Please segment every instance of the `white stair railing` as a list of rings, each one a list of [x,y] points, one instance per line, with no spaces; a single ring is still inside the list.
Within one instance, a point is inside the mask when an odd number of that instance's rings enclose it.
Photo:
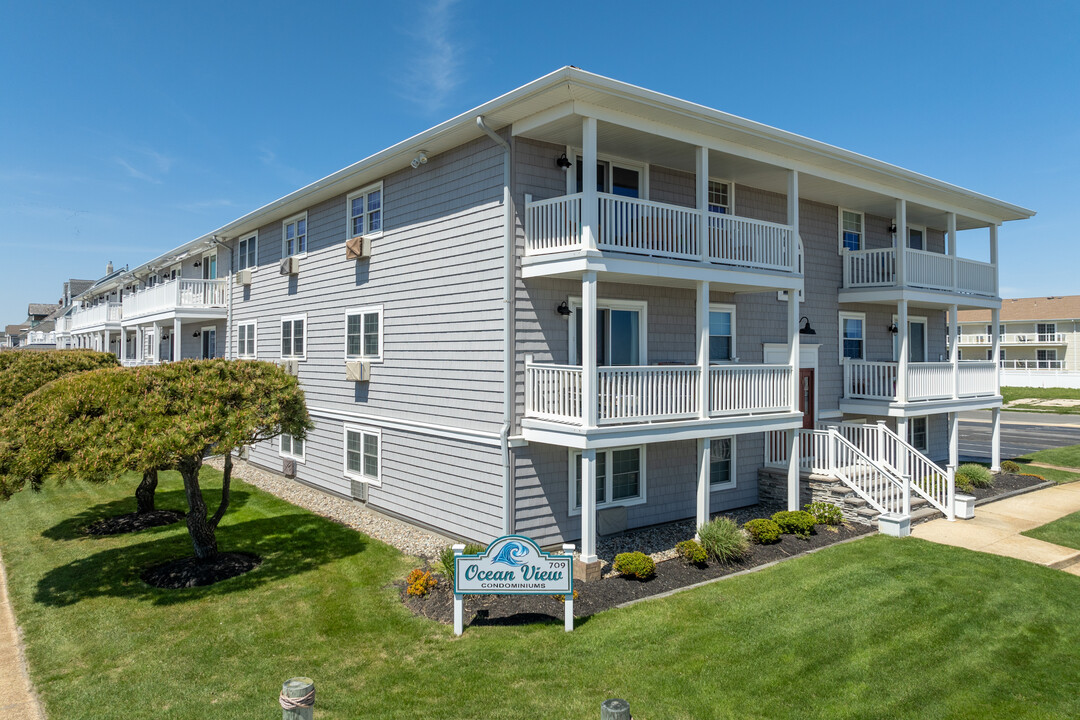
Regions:
[[[898,476],[893,469],[874,459],[843,435],[834,426],[824,430],[799,430],[801,434],[823,435],[827,438],[825,456],[825,471],[840,480],[880,513],[890,513],[910,515],[910,482],[905,478]],[[815,449],[819,447],[819,442],[814,442]],[[820,457],[815,464],[822,464]]]
[[[953,514],[955,491],[955,482],[953,472],[943,469],[881,422],[877,426],[882,439],[886,457],[893,459],[888,463],[902,475],[910,479],[912,489],[945,515],[950,520],[955,519]]]

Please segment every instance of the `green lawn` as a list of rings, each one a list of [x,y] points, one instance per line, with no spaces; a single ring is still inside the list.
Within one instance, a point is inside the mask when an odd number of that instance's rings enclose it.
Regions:
[[[1074,445],[1057,448],[1042,450],[1028,454],[1021,458],[1016,459],[1021,462],[1040,462],[1064,467],[1077,468],[1080,472],[1080,445]]]
[[[1035,398],[1042,399],[1080,399],[1080,389],[1058,388],[1006,387],[1001,387],[1001,393],[1005,403],[1009,403],[1021,399]],[[1080,407],[1066,408],[1054,408],[1026,405],[1018,405],[1007,408],[1011,410],[1030,410],[1063,414],[1080,414]]]
[[[558,623],[508,627],[473,627],[460,639],[444,626],[413,617],[396,601],[388,584],[403,576],[411,562],[391,549],[238,482],[236,510],[228,515],[220,534],[222,548],[255,551],[268,558],[261,569],[211,588],[166,592],[144,586],[137,573],[148,564],[191,552],[182,526],[153,530],[135,536],[92,539],[75,534],[79,522],[132,509],[130,483],[94,487],[75,482],[34,495],[26,491],[0,507],[0,545],[8,568],[13,607],[26,634],[32,675],[52,720],[94,717],[244,719],[277,717],[276,693],[287,677],[308,674],[318,682],[318,720],[369,718],[597,718],[599,702],[608,697],[627,697],[638,720],[666,718],[1074,717],[1080,715],[1080,622],[1080,578],[1026,563],[918,541],[873,536],[677,596],[593,616],[567,635]],[[163,477],[161,506],[183,508],[177,478]]]
[[[1070,548],[1080,549],[1080,512],[1067,515],[1052,522],[1021,533],[1023,535]]]

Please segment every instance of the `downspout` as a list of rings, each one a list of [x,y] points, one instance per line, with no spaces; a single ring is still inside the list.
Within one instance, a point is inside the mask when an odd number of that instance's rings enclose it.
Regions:
[[[511,148],[508,142],[486,125],[483,116],[476,116],[476,126],[504,150],[503,176],[504,236],[504,286],[503,309],[504,328],[503,332],[504,384],[503,422],[500,431],[500,444],[503,468],[503,506],[502,531],[504,535],[513,533],[512,510],[512,494],[513,478],[508,437],[512,426],[514,409],[515,365],[513,350],[513,318],[512,313],[514,254],[514,243],[511,180]]]

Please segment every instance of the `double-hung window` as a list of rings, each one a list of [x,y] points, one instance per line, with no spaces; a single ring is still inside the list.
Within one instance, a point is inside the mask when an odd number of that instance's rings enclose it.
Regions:
[[[238,249],[237,270],[253,268],[257,266],[257,232],[240,240],[238,244]]]
[[[382,347],[383,309],[381,305],[368,307],[351,309],[346,311],[346,359],[362,359],[377,362],[382,362]]]
[[[914,226],[908,225],[908,248],[916,250],[926,250],[926,231],[925,227],[919,226]]]
[[[863,249],[864,225],[864,213],[842,209],[840,209],[840,250],[857,251]]]
[[[735,307],[731,305],[718,305],[714,304],[710,306],[709,321],[709,362],[714,363],[732,361],[735,357]]]
[[[840,361],[842,365],[844,358],[865,360],[865,313],[839,313]]]
[[[908,441],[911,446],[924,453],[928,452],[927,416],[923,416],[910,418],[908,425]]]
[[[378,234],[382,229],[382,184],[380,183],[350,194],[347,198],[349,237]]]
[[[306,212],[283,221],[283,244],[282,257],[288,257],[294,255],[301,255],[307,252],[307,216]]]
[[[256,321],[241,323],[237,327],[237,357],[244,359],[256,359]]]
[[[280,435],[280,447],[279,454],[283,457],[289,458],[303,462],[305,458],[305,441],[287,434]]]
[[[711,438],[710,445],[710,488],[713,490],[734,488],[736,484],[735,475],[735,443],[733,437]]]
[[[305,347],[306,315],[296,315],[298,316],[282,317],[281,322],[281,358],[301,359],[305,358]]]
[[[596,507],[635,505],[645,501],[645,446],[596,450]],[[579,514],[581,510],[581,452],[570,452],[570,476],[575,480],[570,486],[570,498],[571,514]]]
[[[347,425],[344,428],[344,475],[357,481],[381,485],[381,431],[373,428],[359,426]]]
[[[715,180],[709,180],[708,187],[708,208],[710,212],[729,214],[731,213],[732,200],[731,186],[729,183]]]

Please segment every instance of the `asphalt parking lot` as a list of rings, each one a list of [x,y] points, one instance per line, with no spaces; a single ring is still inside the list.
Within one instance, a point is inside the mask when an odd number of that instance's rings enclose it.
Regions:
[[[1038,450],[1080,444],[1080,416],[1013,412],[1004,412],[1002,422],[1001,459],[1008,459]],[[963,413],[960,422],[959,452],[961,461],[990,462],[990,412]]]

